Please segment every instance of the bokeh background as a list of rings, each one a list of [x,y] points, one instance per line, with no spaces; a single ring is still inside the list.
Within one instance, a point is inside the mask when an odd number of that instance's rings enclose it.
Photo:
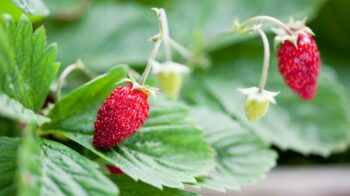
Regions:
[[[102,73],[119,64],[128,64],[138,71],[142,70],[153,46],[147,39],[158,32],[158,21],[150,7],[164,7],[168,13],[171,37],[196,53],[191,60],[187,60],[175,55],[174,59],[189,66],[194,70],[186,77],[185,86],[179,99],[189,104],[219,111],[247,127],[247,131],[252,131],[278,152],[277,168],[261,183],[243,188],[243,194],[277,194],[290,189],[294,195],[299,194],[350,195],[350,184],[345,182],[350,172],[350,153],[348,149],[350,138],[349,108],[350,62],[350,1],[342,0],[291,0],[287,1],[275,0],[117,0],[44,0],[50,11],[49,17],[31,17],[36,26],[45,25],[49,43],[57,42],[59,47],[58,61],[62,62],[61,70],[80,58],[93,73]],[[256,34],[242,35],[230,33],[222,34],[231,31],[234,17],[242,21],[255,15],[269,15],[286,22],[291,17],[298,19],[307,18],[307,23],[314,32],[321,54],[323,67],[321,72],[319,92],[313,102],[305,102],[290,92],[277,72],[275,53],[275,48],[272,47],[271,69],[267,89],[282,92],[276,100],[280,103],[273,107],[267,116],[260,123],[248,125],[243,115],[243,97],[235,91],[236,88],[257,85],[262,62],[262,45]],[[64,94],[81,85],[89,79],[85,74],[74,72],[62,90]],[[10,11],[15,16],[20,17],[21,11],[7,0],[0,0],[0,13]],[[18,128],[16,122],[0,117],[1,132]],[[273,47],[273,35],[269,30],[270,24],[265,24],[270,42]],[[211,62],[200,61],[203,57],[208,58]],[[217,194],[203,190],[205,195]]]

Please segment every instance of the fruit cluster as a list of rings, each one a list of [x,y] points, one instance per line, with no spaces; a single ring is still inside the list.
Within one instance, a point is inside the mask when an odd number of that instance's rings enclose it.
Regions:
[[[100,149],[107,149],[112,148],[127,138],[141,128],[149,115],[150,106],[148,102],[149,94],[153,94],[154,90],[144,84],[151,70],[157,77],[162,91],[171,98],[175,99],[178,95],[181,88],[182,79],[182,75],[191,71],[188,67],[172,61],[171,48],[174,47],[181,54],[185,57],[193,56],[191,52],[170,38],[166,15],[164,9],[154,9],[156,12],[160,21],[160,33],[151,38],[155,44],[144,72],[139,83],[132,79],[126,79],[122,82],[127,85],[117,87],[104,102],[97,113],[93,143],[94,147]],[[269,42],[263,30],[261,21],[269,21],[277,24],[279,28],[272,30],[277,34],[275,40],[278,45],[277,55],[278,63],[278,68],[287,85],[305,100],[310,100],[314,98],[317,88],[317,80],[321,66],[320,59],[320,55],[316,43],[313,39],[314,34],[305,24],[305,20],[301,21],[296,21],[292,20],[287,24],[268,16],[256,16],[240,24],[236,19],[233,32],[246,33],[258,32],[261,38],[264,46],[264,62],[260,82],[258,87],[252,87],[244,89],[238,89],[246,96],[245,111],[248,120],[252,122],[261,119],[267,112],[269,107],[269,103],[276,103],[275,98],[279,93],[265,90],[265,86],[268,75],[270,52]],[[164,49],[165,61],[161,64],[155,60],[159,49],[163,43]]]

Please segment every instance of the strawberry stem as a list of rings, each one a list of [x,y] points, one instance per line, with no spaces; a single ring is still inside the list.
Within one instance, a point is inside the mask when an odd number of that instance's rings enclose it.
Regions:
[[[76,70],[80,70],[81,71],[90,78],[91,78],[95,77],[95,74],[89,70],[87,70],[83,62],[79,59],[78,59],[76,63],[70,65],[65,68],[59,78],[58,83],[57,81],[56,92],[56,98],[59,99],[61,91],[63,84],[67,77],[70,73]]]
[[[268,77],[269,64],[270,56],[270,49],[268,40],[266,35],[262,29],[260,28],[262,27],[259,27],[255,29],[259,34],[262,40],[264,48],[264,52],[263,69],[261,75],[260,81],[259,84],[259,92],[262,92],[262,89],[263,91]]]
[[[154,46],[150,56],[148,60],[147,65],[144,72],[141,77],[140,81],[140,85],[142,85],[146,82],[147,78],[150,73],[153,64],[157,55],[162,42],[163,42],[165,59],[167,61],[171,61],[172,57],[170,39],[168,23],[166,15],[165,10],[161,8],[152,8],[157,14],[158,18],[160,22],[160,33],[152,38],[156,42]]]
[[[294,34],[293,33],[291,29],[289,27],[279,20],[273,17],[269,16],[255,16],[243,22],[240,26],[242,29],[246,26],[252,23],[260,21],[268,21],[273,23],[281,27],[290,35]]]
[[[161,38],[163,42],[164,49],[165,61],[170,61],[172,60],[171,43],[170,39],[169,28],[166,14],[165,10],[162,8],[158,9],[154,9],[158,14],[158,15],[160,22],[160,32]]]
[[[173,48],[177,50],[183,57],[187,59],[191,59],[194,55],[194,53],[180,44],[174,40],[170,38],[170,43],[172,47],[173,45]]]
[[[147,65],[144,71],[144,72],[141,77],[140,81],[140,85],[144,85],[151,70],[152,66],[152,65],[154,62],[157,54],[161,45],[162,41],[162,40],[158,39],[160,40],[157,40],[153,48],[150,56],[148,60]]]

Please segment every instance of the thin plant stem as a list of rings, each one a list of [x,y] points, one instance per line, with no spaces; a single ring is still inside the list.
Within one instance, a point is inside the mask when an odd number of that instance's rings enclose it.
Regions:
[[[261,28],[256,28],[256,30],[259,34],[262,40],[264,48],[264,54],[263,67],[259,84],[259,92],[263,92],[262,91],[264,88],[267,80],[270,60],[270,49],[268,40],[266,35],[264,32]]]
[[[162,9],[159,9],[160,30],[161,34],[161,38],[163,42],[165,59],[167,61],[171,61],[172,57],[171,46],[170,42],[171,42],[170,38],[169,29],[167,18],[165,10],[161,8]]]
[[[140,81],[140,85],[143,85],[147,79],[147,78],[150,73],[152,66],[152,65],[154,62],[157,54],[161,45],[162,41],[160,38],[159,40],[157,40],[153,48],[147,63],[147,65],[144,71],[144,72],[141,77]]]
[[[56,98],[59,99],[62,87],[65,80],[68,75],[73,71],[78,69],[83,70],[84,68],[84,66],[82,62],[78,60],[76,63],[72,64],[65,68],[59,78],[59,79],[57,83],[56,90]]]
[[[293,33],[289,27],[279,20],[273,17],[269,16],[256,16],[254,17],[253,17],[247,20],[242,23],[241,24],[241,28],[243,28],[243,27],[255,22],[262,21],[269,21],[281,27],[290,35],[294,34]]]
[[[184,57],[188,59],[192,58],[194,56],[193,52],[186,48],[180,44],[178,43],[174,40],[170,38],[170,43],[174,48],[175,49]]]

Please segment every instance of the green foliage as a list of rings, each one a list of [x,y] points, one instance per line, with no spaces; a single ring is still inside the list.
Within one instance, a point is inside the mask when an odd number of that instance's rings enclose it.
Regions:
[[[66,21],[75,20],[81,17],[84,13],[90,6],[90,0],[59,0],[61,1],[53,0],[43,0],[43,1],[50,11],[50,18],[53,18]]]
[[[40,195],[41,193],[41,188],[43,183],[42,180],[42,173],[46,172],[46,170],[43,166],[41,157],[42,155],[40,144],[37,139],[35,134],[36,126],[31,123],[25,131],[25,135],[20,146],[18,150],[18,156],[17,160],[18,174],[17,184],[18,188],[18,195],[24,196],[27,195]],[[45,190],[42,193],[45,194]]]
[[[206,132],[206,138],[207,140],[215,150],[217,154],[215,158],[216,164],[215,172],[213,170],[209,177],[202,178],[200,184],[206,187],[221,191],[225,191],[225,189],[240,190],[240,186],[254,183],[263,177],[267,171],[271,169],[275,164],[277,156],[275,152],[273,151],[256,136],[246,130],[247,128],[236,122],[228,116],[220,112],[214,112],[204,108],[194,108],[191,112],[192,116],[196,119],[199,124]]]
[[[24,123],[35,122],[38,124],[42,124],[49,121],[49,119],[48,118],[38,114],[35,114],[32,110],[25,108],[22,104],[15,100],[9,97],[5,94],[0,94],[0,114],[3,116],[13,119],[17,120]]]
[[[160,188],[163,186],[178,188],[183,188],[183,183],[196,183],[195,177],[205,175],[213,166],[212,161],[213,151],[205,141],[202,132],[192,123],[186,120],[186,108],[180,105],[166,101],[157,97],[151,107],[150,117],[144,126],[133,135],[113,149],[106,151],[98,151],[92,145],[92,138],[94,117],[100,105],[97,105],[93,108],[84,111],[84,115],[79,115],[80,112],[76,112],[77,116],[71,118],[75,119],[76,126],[64,127],[65,122],[60,123],[55,119],[55,115],[52,115],[52,122],[56,122],[54,127],[60,127],[61,130],[56,132],[61,133],[88,149],[106,161],[118,167],[123,171],[135,179],[139,179],[156,187]],[[84,108],[91,103],[82,101],[77,103],[68,97],[75,97],[80,100],[91,100],[95,93],[85,94],[77,93],[87,90],[91,91],[97,82],[101,82],[101,80],[95,80],[66,96],[68,99],[63,99],[56,104],[52,111],[58,111],[62,107],[74,103],[76,108]],[[108,87],[103,90],[109,93]],[[60,116],[65,116],[62,112]],[[46,127],[50,127],[49,123]],[[84,123],[78,123],[84,121]],[[69,112],[69,110],[64,111]]]
[[[235,89],[253,86],[257,83],[262,59],[260,43],[256,45],[255,34],[245,36],[231,32],[233,18],[238,17],[241,21],[255,15],[271,15],[285,22],[291,15],[299,19],[305,16],[315,20],[311,23],[323,56],[330,65],[337,64],[336,69],[345,70],[340,73],[342,81],[349,83],[347,66],[350,61],[343,56],[348,52],[346,19],[348,14],[345,1],[309,0],[280,1],[276,0],[263,1],[255,0],[187,0],[159,1],[138,0],[132,1],[46,0],[0,0],[0,13],[7,13],[0,21],[0,135],[9,137],[0,137],[0,195],[197,195],[183,190],[185,186],[204,187],[220,191],[240,190],[242,186],[254,183],[262,178],[276,163],[277,155],[271,144],[283,150],[291,150],[304,154],[328,155],[346,149],[350,141],[349,95],[332,67],[322,65],[318,92],[313,102],[304,102],[287,88],[277,71],[275,58],[272,58],[270,75],[266,90],[280,91],[276,105],[272,105],[266,116],[257,123],[249,123],[244,116],[244,96]],[[129,63],[134,67],[141,68],[146,62],[153,43],[145,41],[158,31],[158,21],[150,6],[164,6],[168,14],[172,38],[194,50],[194,58],[206,54],[212,59],[212,67],[206,70],[194,69],[185,82],[185,87],[179,101],[169,100],[160,94],[149,99],[151,106],[150,116],[141,129],[112,149],[103,151],[95,149],[92,144],[96,113],[107,96],[118,86],[118,82],[129,74],[137,76],[134,70],[124,65],[114,66],[118,63]],[[42,16],[48,14],[50,8],[50,16],[41,22],[47,27],[48,39],[59,42],[60,50],[58,58],[66,67],[81,57],[88,67],[103,74],[76,88],[77,84],[65,83],[70,91],[51,105],[42,109],[50,88],[54,88],[59,65],[55,60],[57,52],[56,44],[47,45],[45,28],[33,25],[25,14]],[[126,175],[108,175],[103,167],[107,164],[120,168]],[[87,79],[77,75],[80,83]],[[43,17],[35,17],[35,22]]]
[[[0,178],[2,179],[0,183],[0,191],[1,195],[11,195],[15,193],[16,182],[19,187],[19,195],[82,195],[80,194],[116,195],[118,190],[113,183],[98,170],[97,164],[94,163],[65,146],[56,142],[45,140],[40,142],[34,135],[35,127],[31,126],[28,130],[21,145],[18,139],[3,137],[0,138],[0,150],[1,148],[0,163],[1,167],[0,172]],[[20,179],[16,180],[16,172],[18,168],[19,178]],[[17,156],[17,150],[19,146],[19,151]]]
[[[17,5],[12,2],[12,0],[0,0],[0,15],[6,14],[10,14],[13,18],[14,20],[18,21],[21,17],[22,14],[26,14],[26,15],[29,19],[29,20],[33,22],[37,22],[43,19],[43,17],[42,16],[34,15],[27,14],[20,9]],[[1,22],[3,20],[1,19],[0,19]]]
[[[16,155],[20,140],[18,139],[6,137],[0,137],[0,169],[0,195],[14,195],[16,192],[16,188],[15,181],[17,164],[16,166],[17,159]]]
[[[98,109],[106,98],[113,90],[116,86],[117,82],[126,77],[127,72],[126,68],[122,66],[123,67],[117,67],[87,83],[61,99],[49,113],[48,115],[52,120],[50,124],[46,125],[46,129],[58,129],[73,130],[81,132],[86,132],[90,133],[94,130],[93,123]]]
[[[188,92],[188,99],[198,104],[212,102],[217,102],[219,106],[210,106],[219,110],[224,111],[249,127],[260,137],[265,141],[278,146],[283,149],[291,149],[306,154],[317,154],[326,156],[333,152],[343,151],[348,146],[350,135],[349,112],[347,108],[346,97],[342,84],[337,81],[334,72],[328,67],[324,66],[321,71],[318,93],[312,102],[304,102],[287,87],[278,72],[276,67],[272,68],[267,86],[267,90],[280,91],[280,95],[276,98],[278,103],[277,105],[272,105],[269,112],[263,120],[252,124],[247,121],[244,115],[244,96],[236,89],[256,86],[255,82],[259,76],[259,69],[255,68],[261,64],[258,47],[261,47],[255,45],[251,46],[241,44],[230,49],[236,51],[237,56],[232,58],[220,56],[217,59],[226,59],[217,62],[215,70],[211,70],[206,73],[197,74],[199,77],[190,82],[193,86],[197,83],[205,85],[196,93]],[[196,97],[205,97],[210,100],[198,99]],[[275,60],[271,64],[276,65]],[[209,93],[210,97],[204,94]]]
[[[197,194],[180,190],[165,187],[163,190],[160,190],[147,184],[143,183],[139,181],[137,182],[132,179],[132,178],[128,177],[125,175],[113,175],[109,177],[113,180],[113,181],[117,183],[121,191],[121,192],[120,196],[150,196],[148,195],[157,196],[193,196],[197,195]]]
[[[95,1],[90,9],[86,11],[85,16],[73,25],[62,25],[62,23],[53,22],[49,22],[50,27],[49,31],[50,35],[49,39],[59,43],[61,51],[58,58],[65,65],[75,61],[77,57],[82,58],[87,65],[93,69],[100,71],[108,70],[112,66],[118,63],[144,63],[147,59],[153,44],[144,41],[150,37],[157,33],[158,24],[155,16],[149,6],[143,6],[129,1],[125,2],[115,1]],[[307,1],[299,0],[289,1],[271,0],[267,1],[253,0],[222,0],[218,1],[210,0],[177,0],[173,1],[169,1],[165,6],[169,20],[171,34],[174,39],[197,50],[205,49],[210,50],[221,48],[230,44],[239,42],[247,38],[239,34],[216,36],[221,33],[232,30],[233,19],[237,17],[243,20],[255,15],[266,14],[274,16],[283,20],[287,20],[291,16],[298,18],[302,18],[306,16],[313,17],[318,7],[323,4],[323,0],[317,0]],[[71,35],[79,35],[72,39]],[[155,0],[152,4],[158,4]],[[186,17],[186,21],[181,19]]]
[[[43,104],[49,90],[49,86],[54,78],[58,69],[58,63],[54,62],[57,51],[56,45],[46,46],[46,39],[45,30],[42,26],[32,33],[33,29],[31,24],[27,17],[23,15],[18,22],[14,22],[9,15],[4,16],[5,23],[0,26],[0,106],[0,113],[5,116],[24,122],[36,121],[39,124],[48,120],[46,118],[34,113],[39,111]]]

